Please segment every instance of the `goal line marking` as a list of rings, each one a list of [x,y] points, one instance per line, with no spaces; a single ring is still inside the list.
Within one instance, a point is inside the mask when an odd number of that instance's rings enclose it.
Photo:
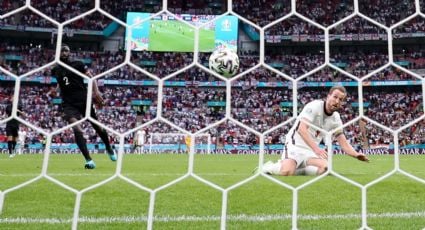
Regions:
[[[128,223],[147,222],[147,216],[125,216],[121,217],[79,217],[79,223]],[[0,223],[13,224],[31,224],[36,223],[61,224],[72,223],[72,219],[54,218],[38,218],[18,217],[16,218],[0,218]],[[227,215],[227,221],[242,221],[257,222],[272,221],[291,220],[292,215],[288,214],[284,215],[247,215],[244,214],[240,215]],[[155,216],[153,221],[160,222],[197,222],[220,221],[221,216],[171,216]],[[361,214],[336,214],[334,215],[299,215],[297,220],[323,220],[327,219],[329,220],[336,219],[334,220],[343,219],[361,219]],[[405,219],[416,218],[421,218],[425,217],[425,211],[423,212],[388,213],[372,213],[368,214],[368,218],[401,218]]]

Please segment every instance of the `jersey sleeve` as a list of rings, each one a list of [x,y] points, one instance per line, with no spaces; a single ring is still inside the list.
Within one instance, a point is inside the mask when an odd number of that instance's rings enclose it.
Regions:
[[[319,106],[317,106],[317,102],[313,101],[313,102],[308,103],[303,109],[299,116],[300,119],[304,118],[305,119],[311,122],[313,122],[314,119],[317,114],[318,114]]]
[[[75,61],[73,67],[81,73],[86,74],[88,68],[87,67],[84,63],[80,61],[76,61],[76,63]]]

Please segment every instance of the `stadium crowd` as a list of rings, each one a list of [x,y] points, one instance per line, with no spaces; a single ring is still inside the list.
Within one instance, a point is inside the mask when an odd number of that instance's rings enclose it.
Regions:
[[[388,92],[376,91],[372,92],[368,90],[364,90],[364,102],[371,103],[368,107],[366,115],[382,124],[393,129],[396,129],[412,121],[418,117],[423,114],[422,105],[422,97],[419,91],[411,91],[407,90],[404,92]]]
[[[354,12],[354,6],[352,1],[340,0],[332,0],[310,1],[300,0],[296,2],[296,7],[297,12],[318,23],[325,26],[329,26],[348,16]]]
[[[284,73],[293,78],[297,78],[318,67],[325,62],[325,56],[322,54],[305,53],[303,54],[293,54],[295,55],[287,54],[278,54],[269,56],[265,56],[265,63],[271,65],[276,64],[283,67],[277,67],[278,70]]]
[[[397,68],[393,67],[389,67],[387,68],[386,68],[373,75],[366,80],[371,81],[399,81],[414,80],[418,80],[414,76]]]
[[[249,20],[254,23],[262,27],[284,16],[289,13],[290,13],[291,9],[291,2],[288,0],[270,0],[258,1],[238,0],[234,0],[233,3],[233,11]]]
[[[233,11],[254,23],[262,27],[290,13],[291,9],[291,2],[288,0],[271,0],[257,1],[235,0],[232,7]],[[323,25],[328,26],[347,16],[353,12],[353,2],[342,0],[320,1],[314,2],[298,0],[296,7],[297,12]],[[360,12],[386,26],[390,26],[415,12],[415,4],[409,0],[397,1],[374,0],[371,2],[359,1],[359,8]],[[88,0],[77,1],[75,0],[66,1],[50,0],[32,0],[31,5],[45,14],[60,22],[63,22],[88,11],[94,8],[94,1]],[[158,0],[144,1],[138,0],[134,1],[126,0],[118,2],[108,0],[100,2],[100,8],[115,17],[124,21],[126,12],[148,12],[152,13],[159,12],[162,8],[162,1]],[[168,8],[170,12],[178,14],[214,14],[219,15],[224,13],[227,8],[227,1],[223,0],[209,1],[205,0],[190,2],[179,0],[173,0],[168,2]],[[102,29],[112,21],[107,17],[100,17],[101,21],[89,15],[84,21],[77,20],[74,24],[75,28],[83,29],[90,28]],[[24,5],[24,1],[8,1],[2,1],[2,14],[18,7]],[[26,21],[22,20],[25,26],[38,26],[45,27],[47,20],[41,19],[37,16],[32,16]]]
[[[224,117],[224,107],[210,107],[206,105],[210,101],[225,101],[225,89],[198,88],[164,87],[163,117],[180,127],[192,131],[196,131]],[[279,89],[261,88],[249,88],[244,90],[238,88],[232,90],[232,117],[254,129],[263,132],[283,122],[292,117],[292,107],[286,108],[281,106],[280,102],[291,102],[291,91]],[[419,90],[413,90],[396,92],[392,87],[386,91],[380,91],[364,88],[364,104],[368,104],[365,108],[365,115],[383,125],[395,129],[407,124],[423,114],[421,105],[422,96]],[[153,102],[142,115],[142,124],[156,117],[156,106],[157,92],[155,87],[136,88],[132,89],[121,86],[108,87],[102,86],[101,91],[103,92],[106,104],[102,109],[98,110],[99,121],[120,132],[124,132],[136,126],[138,114],[131,105],[131,99],[151,100]],[[66,125],[61,116],[61,108],[59,104],[52,104],[52,98],[49,92],[53,86],[36,86],[23,84],[21,88],[20,104],[26,112],[25,119],[35,125],[49,131],[55,130]],[[349,121],[358,115],[357,109],[352,103],[357,101],[356,91],[349,88],[349,96],[341,115],[343,122]],[[314,88],[306,88],[299,91],[299,105],[302,105],[314,99],[324,98],[326,93]],[[420,123],[408,128],[417,130],[418,135],[411,136],[405,135],[400,141],[406,144],[406,140],[417,143],[423,128]],[[374,143],[379,143],[383,140],[392,140],[390,135],[384,136],[376,134]],[[7,94],[13,87],[4,87],[2,94]],[[382,132],[375,126],[369,133],[378,133]],[[352,132],[350,125],[347,132]],[[93,138],[97,135],[92,130]],[[274,136],[272,140],[278,140]]]
[[[292,102],[292,91],[286,88],[272,89],[247,89],[243,90],[239,88],[232,90],[232,98],[231,109],[232,117],[253,128],[258,131],[263,132],[287,120],[292,116],[292,112],[283,112],[281,106],[281,102]]]
[[[0,14],[2,15],[16,9],[25,5],[25,0],[17,0],[13,1],[9,0],[3,0],[2,2],[1,0],[0,10]]]
[[[32,27],[53,28],[57,28],[54,24],[39,15],[28,9],[24,9],[26,10],[20,11],[20,12],[1,19],[0,20],[0,26],[7,26],[16,27],[16,29],[21,30],[25,30],[26,27]]]
[[[339,35],[350,34],[374,34],[375,36],[380,35],[385,35],[386,37],[386,31],[382,28],[366,20],[366,19],[359,16],[355,16],[331,29],[329,32],[330,38],[331,41],[337,38],[335,37]]]
[[[29,44],[23,45],[10,45],[7,43],[0,43],[0,51],[5,55],[16,55],[23,58],[19,61],[13,61],[3,60],[2,67],[17,75],[21,75],[39,67],[52,61],[54,57],[54,49],[43,49],[43,47]],[[132,62],[138,65],[143,69],[160,77],[164,77],[188,65],[193,61],[191,53],[177,53],[167,52],[163,53],[155,52],[133,52],[132,58]],[[330,58],[330,63],[339,67],[356,76],[361,77],[382,66],[388,63],[388,54],[379,52],[362,51],[356,52],[342,51],[340,52],[332,52]],[[324,55],[320,54],[306,53],[304,54],[274,54],[265,56],[265,62],[282,72],[293,78],[297,78],[316,68],[324,63]],[[114,52],[110,51],[84,51],[76,53],[72,53],[72,58],[91,61],[86,63],[94,75],[100,74],[124,62],[125,53],[121,51]],[[409,49],[410,50],[404,50],[404,54],[394,55],[394,59],[396,63],[408,69],[417,70],[425,69],[425,59],[424,55],[425,51]],[[254,54],[242,55],[240,57],[240,62],[241,66],[239,72],[242,72],[258,64],[258,56]],[[200,53],[200,63],[207,65],[209,56],[209,53]],[[196,75],[199,81],[207,81],[211,79],[211,75],[207,74],[200,75]],[[125,79],[140,79],[141,74],[124,74]],[[180,79],[188,79],[192,73],[188,72],[186,76],[179,75]],[[257,80],[265,79],[260,74]],[[401,64],[406,61],[409,64]]]
[[[135,69],[128,65],[126,65],[124,66],[106,74],[99,78],[101,80],[128,80],[137,81],[150,80],[154,80],[142,72]]]
[[[94,9],[94,1],[90,0],[72,0],[68,1],[50,0],[32,0],[30,5],[53,19],[61,23]],[[158,0],[143,1],[139,0],[126,0],[118,2],[106,0],[100,2],[100,8],[114,17],[125,22],[126,12],[144,12],[155,13],[162,10],[162,1]],[[225,12],[227,5],[226,1],[220,1],[213,3],[209,3],[209,1],[196,1],[193,3],[186,3],[186,1],[174,0],[168,3],[169,11],[178,14],[202,14],[219,15]],[[91,30],[104,30],[113,20],[107,16],[96,11],[73,22],[69,26],[70,29]],[[25,10],[24,13],[17,13],[18,17],[9,17],[4,19],[3,23],[7,25],[18,23],[19,25],[27,27],[27,26],[48,28],[46,27],[54,28],[53,24],[47,20],[29,10]],[[2,1],[2,14],[21,6],[25,3],[19,4],[18,2]]]
[[[332,54],[330,58],[330,63],[336,65],[337,67],[339,63],[345,63],[343,69],[352,74],[358,77],[362,77],[384,65],[388,62],[388,55],[385,53],[380,53],[376,52],[366,53],[361,52],[337,52],[336,54]]]
[[[183,129],[197,131],[216,121],[222,120],[225,114],[225,106],[208,106],[208,102],[226,102],[225,88],[201,87],[194,84],[190,87],[163,87],[163,102],[158,102],[158,91],[156,86],[100,85],[106,105],[98,110],[99,121],[122,133],[156,117],[158,103],[162,103],[162,116]],[[257,69],[234,82],[231,94],[231,116],[258,131],[264,132],[292,117],[292,106],[282,106],[281,102],[292,102],[292,90],[286,87],[275,88],[257,87],[257,82],[289,82],[269,71],[261,71]],[[383,125],[396,129],[412,121],[423,114],[423,101],[421,89],[413,87],[365,87],[364,91],[365,115]],[[30,83],[21,81],[20,102],[26,113],[25,119],[35,125],[49,131],[56,130],[67,124],[62,118],[61,104],[52,102],[59,97],[49,93],[55,86],[50,84]],[[54,48],[50,41],[30,41],[16,40],[0,41],[1,67],[19,76],[52,61],[54,57]],[[363,76],[388,62],[388,54],[374,49],[373,45],[368,45],[365,50],[348,51],[343,49],[331,50],[330,62],[359,77]],[[267,52],[268,48],[266,43],[265,63],[270,65],[277,64],[275,68],[295,79],[324,63],[325,55],[306,50],[287,52],[282,48],[277,52]],[[131,62],[160,77],[164,77],[193,62],[193,53],[153,52],[132,52]],[[290,1],[269,0],[259,1],[233,0],[233,11],[259,25],[264,26],[290,12]],[[311,2],[297,1],[297,11],[319,23],[328,26],[351,13],[353,9],[351,2],[340,0]],[[391,25],[414,12],[410,1],[392,1],[372,0],[373,4],[367,4],[363,1],[359,2],[360,12],[386,25]],[[125,50],[107,51],[82,46],[71,53],[72,58],[84,60],[95,76],[123,62],[125,58]],[[31,5],[61,22],[93,8],[94,1],[84,1],[32,0]],[[100,7],[123,21],[127,11],[157,12],[162,9],[162,0],[143,1],[100,1]],[[209,130],[214,143],[234,144],[249,143],[258,143],[258,137],[238,126],[227,122]],[[266,36],[300,34],[319,36],[323,31],[302,20],[292,17],[267,29]],[[331,40],[336,39],[336,35],[359,34],[387,34],[385,30],[357,16],[330,30]],[[424,47],[418,46],[399,46],[394,42],[394,62],[408,62],[404,67],[415,70],[425,69]],[[228,5],[223,1],[215,7],[209,5],[215,1],[195,1],[189,8],[185,0],[170,0],[168,6],[172,13],[213,14],[223,11]],[[0,19],[0,26],[15,26],[18,31],[30,26],[54,28],[53,24],[36,14],[25,10],[15,15]],[[72,23],[69,28],[78,29],[103,30],[112,20],[96,12]],[[400,134],[400,145],[424,143],[425,125],[423,121],[411,126]],[[126,65],[100,78],[107,80],[152,80],[144,74]],[[191,68],[173,77],[169,81],[217,82],[215,77],[197,68]],[[373,125],[367,125],[368,144],[390,144],[393,140],[391,134]],[[396,69],[382,71],[366,80],[372,81],[415,80],[412,76]],[[344,123],[358,116],[358,108],[351,104],[358,101],[357,88],[350,90],[346,105],[341,113]],[[318,82],[337,81],[353,81],[332,70],[315,73],[301,80]],[[326,97],[324,90],[302,87],[298,92],[299,107],[312,100]],[[238,50],[241,62],[240,73],[259,63],[259,53],[255,51]],[[417,19],[394,29],[395,40],[400,33],[425,32],[424,21]],[[0,88],[0,119],[7,118],[3,108],[12,100],[13,85]],[[364,134],[357,125],[347,126],[346,132],[352,143],[361,143]],[[74,140],[72,130],[67,130],[54,137],[54,143],[68,143]],[[0,12],[4,13],[24,4],[25,1],[6,1],[1,2]],[[282,143],[282,133],[287,133],[286,127],[266,137],[266,143]],[[148,132],[166,133],[172,130],[169,126],[158,124],[147,127]],[[94,131],[85,121],[86,134],[90,143],[100,142]],[[208,63],[209,53],[200,53],[199,61],[202,65]],[[141,110],[132,104],[133,100],[148,101]],[[39,140],[39,135],[30,129],[30,135],[34,141]],[[383,3],[394,4],[390,11],[384,11]],[[51,77],[48,69],[37,74],[43,77]],[[4,60],[5,55],[21,57],[16,60]]]
[[[147,1],[143,0],[123,0],[118,2],[116,1],[112,1],[108,0],[106,1],[101,1],[100,4],[100,8],[111,14],[113,16],[124,21],[125,21],[125,17],[127,12],[143,12],[154,13],[159,12],[162,8],[162,1],[160,0],[151,0]]]
[[[100,88],[103,94],[105,105],[97,110],[98,121],[120,132],[124,132],[132,128],[136,127],[136,122],[137,118],[144,123],[152,119],[156,116],[156,109],[155,109],[157,97],[157,88],[153,87],[128,87],[112,85],[110,86],[101,86]],[[59,103],[55,103],[54,100],[59,98],[60,94],[52,95],[51,91],[55,91],[54,86],[32,85],[21,85],[20,98],[20,103],[26,111],[26,119],[36,126],[48,131],[53,131],[65,126],[68,123],[62,119],[62,109]],[[132,103],[133,100],[145,100],[151,103],[150,109],[138,115]]]
[[[401,52],[394,55],[394,61],[397,62],[404,67],[424,76],[423,72],[419,71],[425,69],[425,49],[421,49],[417,50],[412,48],[413,49],[403,50]],[[405,66],[401,64],[406,63]]]
[[[266,36],[281,35],[304,35],[315,36],[324,35],[324,31],[318,27],[299,18],[295,17],[290,17],[280,22],[276,24],[275,24],[266,30],[265,33]]]
[[[405,18],[415,13],[415,5],[414,1],[404,0],[363,0],[359,0],[359,11],[365,15],[375,20],[380,23],[389,27],[400,21]]]
[[[166,87],[163,91],[163,111],[162,116],[168,119],[179,127],[195,132],[225,117],[225,107],[220,107],[208,106],[208,102],[216,101],[221,102],[225,101],[226,95],[225,88],[186,88]]]
[[[0,47],[3,55],[16,55],[21,57],[21,61],[5,60],[8,66],[17,76],[53,60],[53,47],[46,48],[46,43],[42,47],[35,45],[31,47],[17,43],[1,42]],[[192,62],[193,58],[191,53],[132,52],[132,61],[158,76],[165,76]],[[352,54],[342,50],[331,54],[331,63],[345,63],[348,71],[358,76],[362,75],[386,62],[388,55],[384,52],[363,52]],[[293,77],[299,76],[324,62],[324,55],[313,53],[303,52],[297,55],[290,52],[285,55],[270,55],[266,54],[266,59],[274,62],[281,63],[284,67],[280,68],[283,72]],[[46,10],[46,14],[60,20],[65,20],[93,8],[93,1],[71,1],[63,2],[55,0],[38,0],[30,2],[38,9]],[[124,50],[113,51],[93,50],[82,48],[76,57],[88,60],[95,74],[101,73],[118,64],[122,63],[124,59]],[[266,36],[280,34],[323,34],[322,30],[297,18],[291,17],[265,30]],[[336,35],[347,34],[378,33],[386,35],[386,31],[357,16],[330,30],[331,38]],[[101,8],[123,17],[128,10],[147,10],[144,12],[152,12],[160,8],[161,1],[150,1],[146,4],[142,1],[130,4],[118,4],[113,1],[101,1]],[[0,19],[0,25],[20,26],[55,27],[51,23],[37,15],[26,10],[13,16]],[[250,10],[258,8],[267,11],[285,8],[289,6],[289,2],[268,0],[262,3],[249,1],[234,1],[234,10],[242,12],[245,8]],[[102,29],[107,25],[102,18],[111,21],[108,17],[96,13],[91,17],[90,15],[74,22],[70,28],[95,30]],[[407,68],[411,69],[424,68],[425,63],[421,50],[411,48],[398,55],[394,53],[396,61],[408,61]],[[394,29],[395,33],[412,32],[423,32],[423,20],[416,18]],[[169,2],[169,7],[182,10],[186,8],[191,9],[203,9],[211,1],[200,1],[188,7],[184,6],[187,2],[175,0]],[[258,63],[258,55],[245,55],[242,51],[239,55],[241,59],[241,72]],[[343,1],[334,0],[327,3],[326,11],[343,13],[342,8],[350,8],[350,3]],[[305,10],[302,6],[309,8],[316,8],[315,4],[307,4],[303,1],[297,1],[300,12]],[[9,1],[3,1],[4,9],[11,9],[13,4]],[[209,54],[201,54],[200,59],[203,63],[207,63]],[[405,0],[402,4],[396,4],[397,7],[410,6]],[[391,12],[374,11],[374,14],[391,14]],[[153,63],[146,65],[142,63],[152,61]],[[325,9],[317,9],[317,13],[323,11]],[[376,0],[377,5],[381,4],[381,1]],[[265,3],[272,7],[263,7]],[[266,15],[276,15],[269,12]],[[39,44],[37,40],[32,44]]]
[[[132,52],[131,61],[137,65],[138,65],[149,72],[154,74],[159,77],[164,77],[172,73],[177,71],[193,62],[193,53],[162,52],[155,52],[148,51],[144,52]]]
[[[283,78],[268,71],[264,71],[260,68],[250,74],[244,76],[233,83],[232,96],[232,112],[233,116],[259,130],[264,131],[280,123],[292,115],[281,112],[281,102],[291,102],[292,90],[287,90],[257,87],[258,79],[267,82],[289,82]],[[197,129],[204,127],[213,120],[220,120],[223,116],[223,108],[206,106],[208,101],[225,101],[225,93],[224,88],[192,87],[165,87],[163,105],[165,118],[171,117],[184,128],[192,130],[191,125],[187,122],[191,109],[195,108],[200,111],[195,114],[204,118],[198,120]],[[122,131],[135,126],[136,114],[131,104],[131,100],[146,100],[152,102],[151,109],[145,111],[143,121],[145,122],[156,116],[156,107],[157,91],[156,86],[149,87],[101,85],[101,90],[104,94],[106,106],[99,111],[100,120],[106,124],[113,124],[112,128]],[[23,83],[20,94],[21,102],[30,115],[29,119],[38,126],[50,130],[54,130],[63,126],[63,122],[58,114],[59,110],[58,104],[51,105],[52,97],[49,93],[53,86],[28,84]],[[390,108],[392,104],[397,104],[394,110],[387,111],[391,114],[401,114],[396,110],[409,108],[407,111],[420,111],[421,97],[420,90],[393,92],[377,91],[375,87],[364,87],[364,102],[369,102],[368,113],[371,117],[376,117],[383,124],[395,127],[393,116],[382,116],[379,111]],[[391,68],[373,75],[366,81],[411,80],[415,78],[395,68]],[[317,72],[299,83],[311,81],[320,82],[331,80],[336,76],[344,81],[353,80],[347,77],[337,76],[338,72],[326,70]],[[313,99],[326,97],[323,93],[309,92],[308,88],[299,89],[300,103],[304,104]],[[193,68],[169,80],[176,81],[181,79],[202,81],[209,80],[202,76],[198,79],[194,74],[204,71],[192,72],[198,68]],[[131,68],[121,68],[108,75],[103,79],[118,79],[123,76],[128,76],[135,70]],[[405,117],[398,117],[399,125],[403,125],[415,118],[411,114],[404,112]],[[347,99],[347,105],[357,101],[356,91]],[[2,95],[10,94],[13,87],[4,87]],[[136,71],[141,79],[150,79],[137,71]],[[259,79],[255,78],[259,72],[263,73]],[[354,111],[349,105],[346,111]],[[133,79],[131,76],[123,79]],[[353,118],[348,116],[346,121]]]
[[[2,41],[0,43],[0,66],[5,69],[17,75],[21,75],[26,73],[31,70],[41,67],[43,65],[53,61],[55,53],[53,49],[47,49],[42,45],[30,42],[28,43],[18,43]],[[16,56],[22,59],[18,61],[9,61],[4,58],[7,56]]]
[[[188,14],[209,15],[218,15],[222,14],[226,11],[227,7],[227,1],[225,0],[200,0],[196,1],[174,0],[170,0],[168,3],[168,8],[170,12],[177,14]]]
[[[59,22],[63,22],[70,19],[75,17],[90,10],[94,8],[94,1],[90,0],[71,0],[67,1],[51,0],[32,0],[31,3],[32,6],[55,20]]]

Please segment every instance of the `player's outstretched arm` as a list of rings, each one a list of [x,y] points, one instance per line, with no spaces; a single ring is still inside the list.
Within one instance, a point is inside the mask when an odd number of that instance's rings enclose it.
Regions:
[[[301,119],[300,122],[300,124],[297,131],[303,139],[306,144],[312,149],[317,156],[323,159],[327,159],[328,157],[327,152],[323,149],[320,148],[314,141],[314,140],[308,130],[309,126],[308,121],[305,119]]]
[[[95,103],[101,106],[103,106],[105,102],[104,101],[102,95],[99,90],[98,85],[96,80],[94,80],[93,83],[93,89],[92,87],[93,93],[93,99]],[[87,71],[86,73],[87,77],[88,75],[91,79],[93,76],[90,71]]]
[[[343,133],[341,133],[336,138],[341,147],[344,152],[353,157],[361,161],[368,162],[369,162],[369,160],[366,155],[359,153],[356,151],[354,149],[348,141]]]

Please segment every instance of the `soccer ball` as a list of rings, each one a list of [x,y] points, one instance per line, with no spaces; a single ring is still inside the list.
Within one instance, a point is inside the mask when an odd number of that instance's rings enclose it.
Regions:
[[[217,49],[210,55],[209,62],[209,68],[219,74],[226,77],[231,77],[236,74],[239,68],[239,60],[238,56],[234,51],[230,49],[225,48],[223,49]]]

